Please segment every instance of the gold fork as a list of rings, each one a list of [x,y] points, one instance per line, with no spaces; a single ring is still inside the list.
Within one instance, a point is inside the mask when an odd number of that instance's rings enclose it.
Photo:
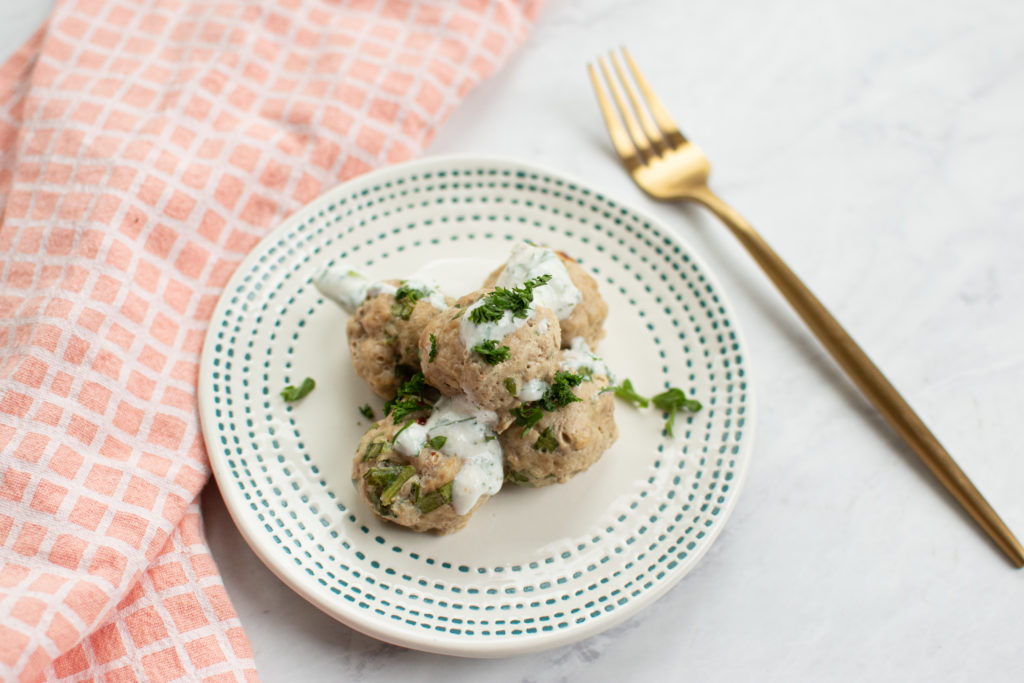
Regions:
[[[947,489],[1018,568],[1024,566],[1024,548],[932,433],[876,366],[814,295],[748,223],[708,188],[710,165],[702,151],[681,133],[624,47],[622,53],[633,79],[628,78],[614,51],[610,55],[617,79],[613,77],[603,57],[599,59],[600,68],[615,104],[607,96],[593,64],[588,64],[588,71],[614,148],[634,180],[646,193],[659,200],[695,201],[715,214],[734,234],[855,384]],[[620,92],[617,80],[625,90],[628,103]]]

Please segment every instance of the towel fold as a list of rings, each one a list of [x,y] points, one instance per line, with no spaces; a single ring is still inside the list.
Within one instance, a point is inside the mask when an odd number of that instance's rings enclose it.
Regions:
[[[210,473],[195,406],[199,353],[210,316],[222,288],[243,257],[272,226],[340,180],[419,154],[462,95],[503,62],[526,34],[538,7],[534,0],[261,0],[64,0],[41,30],[0,69],[0,654],[0,678],[7,680],[255,680],[253,655],[204,540],[197,498]]]

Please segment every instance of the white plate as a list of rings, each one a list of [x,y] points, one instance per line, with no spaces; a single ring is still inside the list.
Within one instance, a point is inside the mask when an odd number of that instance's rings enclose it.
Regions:
[[[296,213],[264,239],[237,270],[218,304],[205,342],[200,373],[200,413],[213,471],[232,517],[253,550],[285,583],[322,610],[361,632],[396,644],[427,651],[477,657],[505,656],[569,644],[619,623],[659,597],[693,568],[720,532],[737,499],[752,449],[753,395],[738,325],[715,280],[672,231],[572,179],[516,161],[475,158],[434,158],[387,168],[341,185]],[[369,401],[379,416],[381,403],[352,371],[344,330],[346,314],[318,295],[311,278],[325,263],[345,261],[376,278],[403,277],[428,262],[456,258],[433,271],[446,285],[470,290],[522,238],[566,251],[594,275],[609,306],[608,335],[599,350],[619,378],[630,377],[641,393],[654,394],[670,384],[703,401],[704,410],[676,421],[675,440],[662,434],[662,415],[617,404],[618,442],[594,467],[565,484],[541,489],[507,488],[483,505],[464,530],[449,536],[421,535],[378,521],[356,497],[350,478],[353,449],[367,425],[356,408]],[[308,376],[317,380],[317,388],[300,403],[283,403],[278,391]]]

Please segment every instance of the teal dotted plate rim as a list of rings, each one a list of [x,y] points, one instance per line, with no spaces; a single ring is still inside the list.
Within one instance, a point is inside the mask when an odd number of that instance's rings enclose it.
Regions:
[[[359,631],[396,644],[432,652],[480,657],[507,656],[567,644],[605,630],[650,604],[690,571],[720,532],[736,502],[751,453],[754,419],[748,362],[735,318],[714,278],[675,234],[609,197],[563,175],[510,159],[440,157],[389,167],[338,186],[296,213],[262,240],[233,275],[216,308],[203,349],[199,391],[203,431],[215,477],[234,521],[256,554],[279,578],[314,605]],[[378,278],[400,277],[431,261],[442,284],[473,289],[518,239],[547,244],[571,254],[596,278],[609,305],[608,335],[599,350],[616,372],[650,394],[674,384],[703,401],[703,411],[677,420],[674,438],[661,431],[662,416],[617,405],[620,440],[597,464],[565,485],[533,490],[504,490],[483,505],[463,532],[444,537],[421,535],[379,522],[358,502],[350,482],[351,453],[367,425],[356,406],[380,403],[351,369],[344,332],[345,314],[318,295],[311,278],[325,264],[347,262]],[[307,376],[317,379],[318,388],[300,403],[284,404],[277,392]]]

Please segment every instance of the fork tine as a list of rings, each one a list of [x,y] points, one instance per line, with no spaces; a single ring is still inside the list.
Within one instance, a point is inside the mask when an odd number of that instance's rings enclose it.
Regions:
[[[670,147],[674,148],[686,142],[686,138],[679,130],[666,109],[657,96],[646,79],[640,71],[627,49],[622,46],[622,52],[629,66],[634,79],[639,87],[658,126],[668,141]]]
[[[626,75],[616,54],[612,51],[610,57],[619,81],[626,93],[646,137],[650,142],[655,153],[660,153],[662,146],[667,144],[658,128],[652,119],[647,109],[639,98],[631,81]]]
[[[593,88],[614,147],[629,172],[644,164],[628,133],[617,115],[615,107],[610,101],[601,85],[600,80],[592,63],[587,66]]]
[[[621,116],[642,160],[646,159],[652,153],[651,143],[637,121],[630,106],[622,96],[614,78],[611,74],[603,57],[600,57],[599,64],[603,75]]]

